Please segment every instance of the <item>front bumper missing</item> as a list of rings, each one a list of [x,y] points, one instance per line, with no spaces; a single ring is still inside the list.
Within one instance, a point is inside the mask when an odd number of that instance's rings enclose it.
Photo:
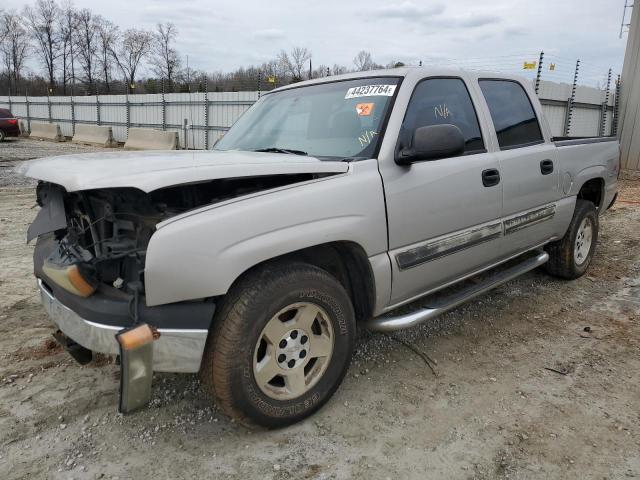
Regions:
[[[94,352],[117,355],[121,352],[115,335],[122,330],[125,326],[114,326],[97,323],[86,320],[60,302],[39,278],[38,283],[42,303],[53,323],[67,336],[80,345]],[[160,336],[153,344],[153,371],[167,372],[194,373],[199,371],[208,333],[207,329],[158,329]]]

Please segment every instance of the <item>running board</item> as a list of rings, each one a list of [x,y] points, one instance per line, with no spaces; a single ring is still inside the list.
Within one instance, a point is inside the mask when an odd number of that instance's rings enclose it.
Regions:
[[[486,292],[511,280],[546,263],[549,259],[548,253],[542,252],[537,255],[529,258],[520,263],[491,275],[480,283],[471,285],[450,295],[438,300],[431,305],[409,313],[395,316],[383,316],[371,319],[367,323],[367,328],[374,331],[383,332],[389,332],[413,327],[438,316]]]

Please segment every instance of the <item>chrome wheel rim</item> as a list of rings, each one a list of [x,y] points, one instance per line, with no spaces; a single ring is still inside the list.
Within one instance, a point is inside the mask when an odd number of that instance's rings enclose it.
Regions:
[[[334,331],[329,316],[323,308],[310,302],[302,302],[289,305],[278,312],[267,322],[259,337],[254,350],[253,368],[254,378],[261,391],[270,398],[281,400],[288,400],[300,397],[310,390],[322,377],[330,362],[334,346]]]
[[[593,227],[591,219],[587,218],[584,218],[579,227],[574,246],[574,261],[579,266],[583,264],[587,259],[591,248],[593,232]]]

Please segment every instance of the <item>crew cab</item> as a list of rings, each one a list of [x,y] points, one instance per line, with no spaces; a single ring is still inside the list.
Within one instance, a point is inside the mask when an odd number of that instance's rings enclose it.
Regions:
[[[38,179],[37,200],[41,208],[27,235],[35,240],[34,269],[44,306],[59,330],[57,337],[79,358],[95,352],[119,355],[122,371],[120,410],[131,411],[148,401],[152,371],[198,372],[221,409],[245,424],[278,427],[303,419],[325,404],[341,383],[353,354],[357,324],[385,333],[412,327],[543,264],[550,274],[567,279],[583,276],[593,258],[598,236],[599,216],[615,201],[620,148],[615,138],[554,138],[529,80],[500,74],[416,68],[400,68],[323,78],[283,87],[263,95],[210,151],[93,153],[33,160],[18,167],[24,175]],[[410,303],[419,307],[397,309]]]

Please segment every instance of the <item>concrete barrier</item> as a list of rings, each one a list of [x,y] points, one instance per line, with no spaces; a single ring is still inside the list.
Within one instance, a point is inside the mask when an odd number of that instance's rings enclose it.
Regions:
[[[127,140],[124,146],[124,150],[177,150],[179,145],[178,137],[178,133],[174,131],[165,131],[142,128],[130,128]]]
[[[108,126],[103,126],[79,124],[75,128],[75,133],[72,139],[73,143],[88,145],[94,145],[104,147],[115,147],[116,143],[113,138],[112,128]]]
[[[58,142],[64,142],[66,138],[62,135],[61,130],[59,125],[55,123],[49,123],[31,122],[31,127],[30,138],[34,138],[41,139],[50,140]]]

